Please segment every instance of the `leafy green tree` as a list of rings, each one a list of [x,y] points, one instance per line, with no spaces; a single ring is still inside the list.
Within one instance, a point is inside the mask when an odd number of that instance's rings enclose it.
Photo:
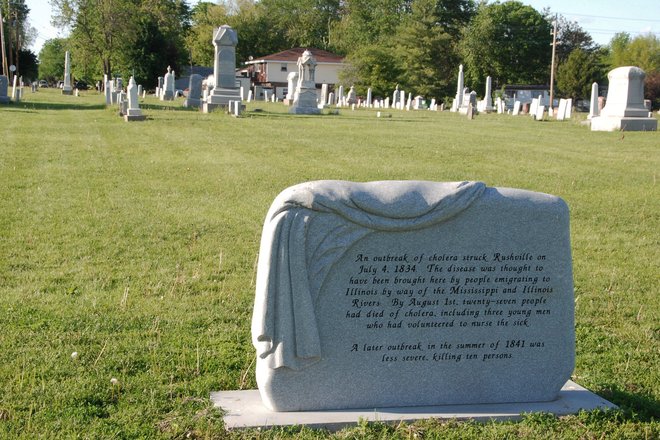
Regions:
[[[344,0],[340,19],[331,25],[329,38],[331,48],[335,51],[342,54],[349,54],[369,45],[378,44],[387,46],[404,15],[409,10],[408,1],[402,0]]]
[[[191,12],[192,20],[191,28],[186,37],[186,45],[189,51],[194,65],[199,65],[212,66],[214,59],[214,50],[212,44],[212,35],[215,28],[227,22],[227,8],[223,5],[215,4],[208,2],[201,2],[194,6]],[[241,34],[240,39],[245,38]]]
[[[474,18],[464,30],[460,50],[465,66],[466,84],[479,90],[484,87],[486,77],[490,75],[493,79],[493,87],[498,88],[508,84],[545,84],[549,83],[551,52],[551,27],[547,20],[536,10],[517,1],[508,1],[504,3],[495,3],[491,4],[481,3]]]
[[[36,31],[29,24],[28,18],[30,10],[23,0],[0,0],[0,8],[2,12],[5,47],[8,65],[15,65],[17,68],[16,74],[26,76],[30,76],[30,72],[33,72],[36,66],[32,60],[34,58],[27,53],[21,54],[29,46]],[[10,72],[2,72],[7,76]],[[29,64],[23,66],[23,61]]]
[[[260,0],[258,4],[264,14],[286,38],[289,47],[313,47],[323,49],[329,49],[329,30],[332,24],[339,20],[340,0]]]
[[[97,78],[104,74],[112,75],[117,74],[127,77],[135,73],[139,81],[154,83],[156,72],[163,72],[169,64],[176,70],[188,60],[183,38],[190,24],[189,7],[184,0],[51,0],[54,12],[54,24],[70,30],[69,47],[72,52],[73,75],[87,79]]]
[[[58,38],[48,40],[44,43],[40,52],[39,53],[39,66],[38,75],[40,79],[44,79],[50,83],[54,83],[63,76],[65,60],[65,50],[66,40]]]
[[[557,72],[557,86],[562,96],[575,99],[589,98],[591,90],[591,86],[593,82],[602,82],[604,76],[603,67],[600,62],[600,58],[599,54],[592,52],[588,52],[580,48],[576,48],[571,52],[566,61],[559,65]]]
[[[599,47],[593,40],[590,34],[583,29],[576,21],[571,21],[559,14],[556,19],[557,21],[557,43],[556,52],[557,62],[560,63],[568,59],[569,55],[576,49],[580,49],[585,52],[595,52]],[[554,15],[547,14],[546,18],[551,24],[555,19]]]
[[[364,46],[352,52],[345,60],[347,67],[340,72],[340,81],[344,84],[356,86],[356,92],[361,95],[366,95],[368,88],[371,86],[374,96],[388,96],[394,88],[401,74],[400,64],[394,52],[391,48],[381,45],[374,44]]]
[[[465,11],[469,10],[470,2],[445,2],[434,0],[414,0],[411,5],[411,12],[402,22],[397,31],[396,38],[396,48],[402,71],[400,82],[407,89],[427,97],[443,97],[451,94],[454,87],[453,71],[460,62],[455,47],[458,42],[456,31],[468,16]],[[451,3],[452,7],[458,10],[460,14],[453,14],[447,8],[446,3]]]

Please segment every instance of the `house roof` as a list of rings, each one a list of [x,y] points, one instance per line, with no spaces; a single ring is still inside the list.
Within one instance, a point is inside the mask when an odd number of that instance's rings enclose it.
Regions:
[[[293,48],[288,50],[257,58],[246,62],[246,64],[254,64],[268,61],[281,62],[296,62],[305,50],[310,50],[318,63],[343,63],[344,57],[324,50],[312,48]]]

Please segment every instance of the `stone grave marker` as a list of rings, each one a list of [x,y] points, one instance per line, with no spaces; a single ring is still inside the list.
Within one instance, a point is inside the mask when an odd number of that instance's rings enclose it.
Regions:
[[[514,104],[513,108],[512,115],[516,116],[520,114],[521,106],[521,102],[519,101],[515,101]]]
[[[289,187],[277,196],[266,216],[259,255],[252,335],[257,354],[256,375],[259,391],[224,391],[212,394],[213,402],[224,409],[227,427],[305,424],[335,428],[362,418],[370,420],[408,420],[429,417],[515,418],[522,412],[543,411],[567,414],[584,409],[614,406],[568,380],[574,367],[574,305],[568,207],[556,196],[517,189],[488,187],[480,182],[391,181],[360,183],[341,181],[315,181]]]
[[[226,107],[230,100],[240,100],[240,91],[236,83],[235,71],[236,67],[236,46],[238,43],[238,36],[236,31],[231,27],[227,25],[222,25],[214,30],[213,38],[214,52],[214,87],[203,104],[203,111],[207,113],[218,107]]]
[[[298,68],[298,81],[295,92],[293,105],[289,108],[289,113],[296,114],[319,114],[320,110],[317,104],[317,95],[315,81],[315,71],[317,63],[315,58],[309,50],[305,50],[299,58],[297,62]]]
[[[127,90],[127,98],[126,107],[124,111],[124,118],[126,122],[133,121],[141,121],[145,119],[145,116],[143,115],[139,105],[138,94],[138,87],[133,77],[130,77],[129,84]]]
[[[184,101],[183,106],[190,108],[200,108],[202,104],[202,87],[203,77],[198,74],[192,74],[189,78],[188,96]]]
[[[72,95],[73,91],[71,79],[71,64],[70,55],[69,51],[65,51],[65,64],[64,79],[62,91],[62,94],[67,95]]]
[[[591,131],[613,131],[617,130],[630,131],[656,131],[658,120],[650,115],[644,104],[644,80],[646,76],[645,72],[640,68],[631,66],[626,66],[614,69],[608,73],[609,85],[607,95],[607,101],[599,116],[591,118]]]
[[[278,412],[339,408],[365,408],[422,405],[544,401],[555,399],[572,372],[574,359],[573,295],[567,206],[557,197],[515,189],[487,188],[483,183],[385,182],[358,183],[322,180],[294,186],[279,194],[267,216],[261,244],[253,325],[253,341],[257,350],[257,380],[264,405]]]
[[[591,119],[595,117],[599,116],[599,112],[600,110],[598,106],[598,82],[592,83],[590,102],[590,107],[589,114],[586,119]]]
[[[545,106],[543,105],[538,105],[534,116],[536,121],[542,121],[544,118],[545,110]]]

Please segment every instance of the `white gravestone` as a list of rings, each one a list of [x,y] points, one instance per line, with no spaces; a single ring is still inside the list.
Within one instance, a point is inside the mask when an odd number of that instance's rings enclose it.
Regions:
[[[315,58],[309,50],[305,50],[297,62],[298,70],[298,81],[295,92],[293,105],[289,108],[289,113],[296,114],[319,114],[320,110],[317,104],[317,95],[315,81],[315,71],[317,63]]]
[[[209,94],[206,101],[203,105],[203,111],[206,113],[218,107],[226,107],[230,100],[240,100],[240,91],[236,84],[235,72],[236,66],[236,46],[238,43],[238,37],[236,31],[226,24],[215,29],[213,36],[213,44],[215,49],[214,68],[214,88]]]
[[[457,92],[454,100],[452,104],[451,111],[454,112],[458,111],[461,107],[463,103],[464,76],[463,69],[463,64],[459,65],[459,70],[457,82]]]
[[[298,79],[298,72],[290,72],[287,76],[287,92],[284,103],[287,105],[291,105],[293,103],[295,91],[297,85]]]
[[[355,91],[354,86],[351,86],[347,95],[346,100],[346,101],[348,105],[352,105],[357,103],[357,96]]]
[[[492,112],[493,110],[492,99],[492,81],[491,76],[487,76],[486,81],[486,86],[484,100],[485,101],[484,110],[486,112]]]
[[[70,55],[69,51],[65,51],[65,67],[62,94],[71,95],[73,92],[71,77],[71,64]]]
[[[267,214],[260,247],[252,336],[257,353],[256,378],[264,405],[274,411],[293,411],[483,403],[549,401],[555,399],[574,367],[574,308],[568,208],[562,200],[550,195],[508,188],[489,188],[480,182],[443,183],[416,181],[395,181],[360,183],[340,181],[315,181],[289,187],[276,198]]]
[[[521,102],[516,100],[514,103],[512,114],[514,116],[516,116],[520,114],[521,104]]]
[[[591,119],[595,117],[599,116],[598,99],[598,82],[592,83],[590,102],[590,110],[587,119]]]
[[[133,77],[131,77],[129,81],[129,85],[127,89],[127,93],[128,97],[127,106],[124,112],[124,118],[126,122],[133,121],[140,121],[145,119],[145,116],[143,115],[139,105],[138,87]]]
[[[369,87],[367,91],[366,104],[366,108],[370,108],[373,107],[372,96],[372,89],[370,88]]]
[[[174,88],[175,80],[174,73],[169,65],[167,68],[167,72],[164,77],[163,89],[161,93],[160,100],[165,101],[170,101],[174,100]]]
[[[644,80],[646,75],[644,71],[637,67],[628,66],[616,68],[608,73],[609,86],[608,88],[606,104],[599,116],[591,118],[591,131],[613,131],[617,130],[630,131],[657,131],[657,119],[649,116],[649,111],[644,105]]]

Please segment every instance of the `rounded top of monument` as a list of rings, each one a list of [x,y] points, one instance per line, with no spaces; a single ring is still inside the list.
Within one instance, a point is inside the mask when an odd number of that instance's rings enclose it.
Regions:
[[[623,66],[611,70],[608,74],[608,79],[620,78],[629,79],[639,79],[643,80],[646,75],[644,71],[640,68],[635,66]]]
[[[237,32],[229,25],[223,25],[215,29],[213,37],[213,43],[217,45],[231,45],[235,46],[238,42]]]

